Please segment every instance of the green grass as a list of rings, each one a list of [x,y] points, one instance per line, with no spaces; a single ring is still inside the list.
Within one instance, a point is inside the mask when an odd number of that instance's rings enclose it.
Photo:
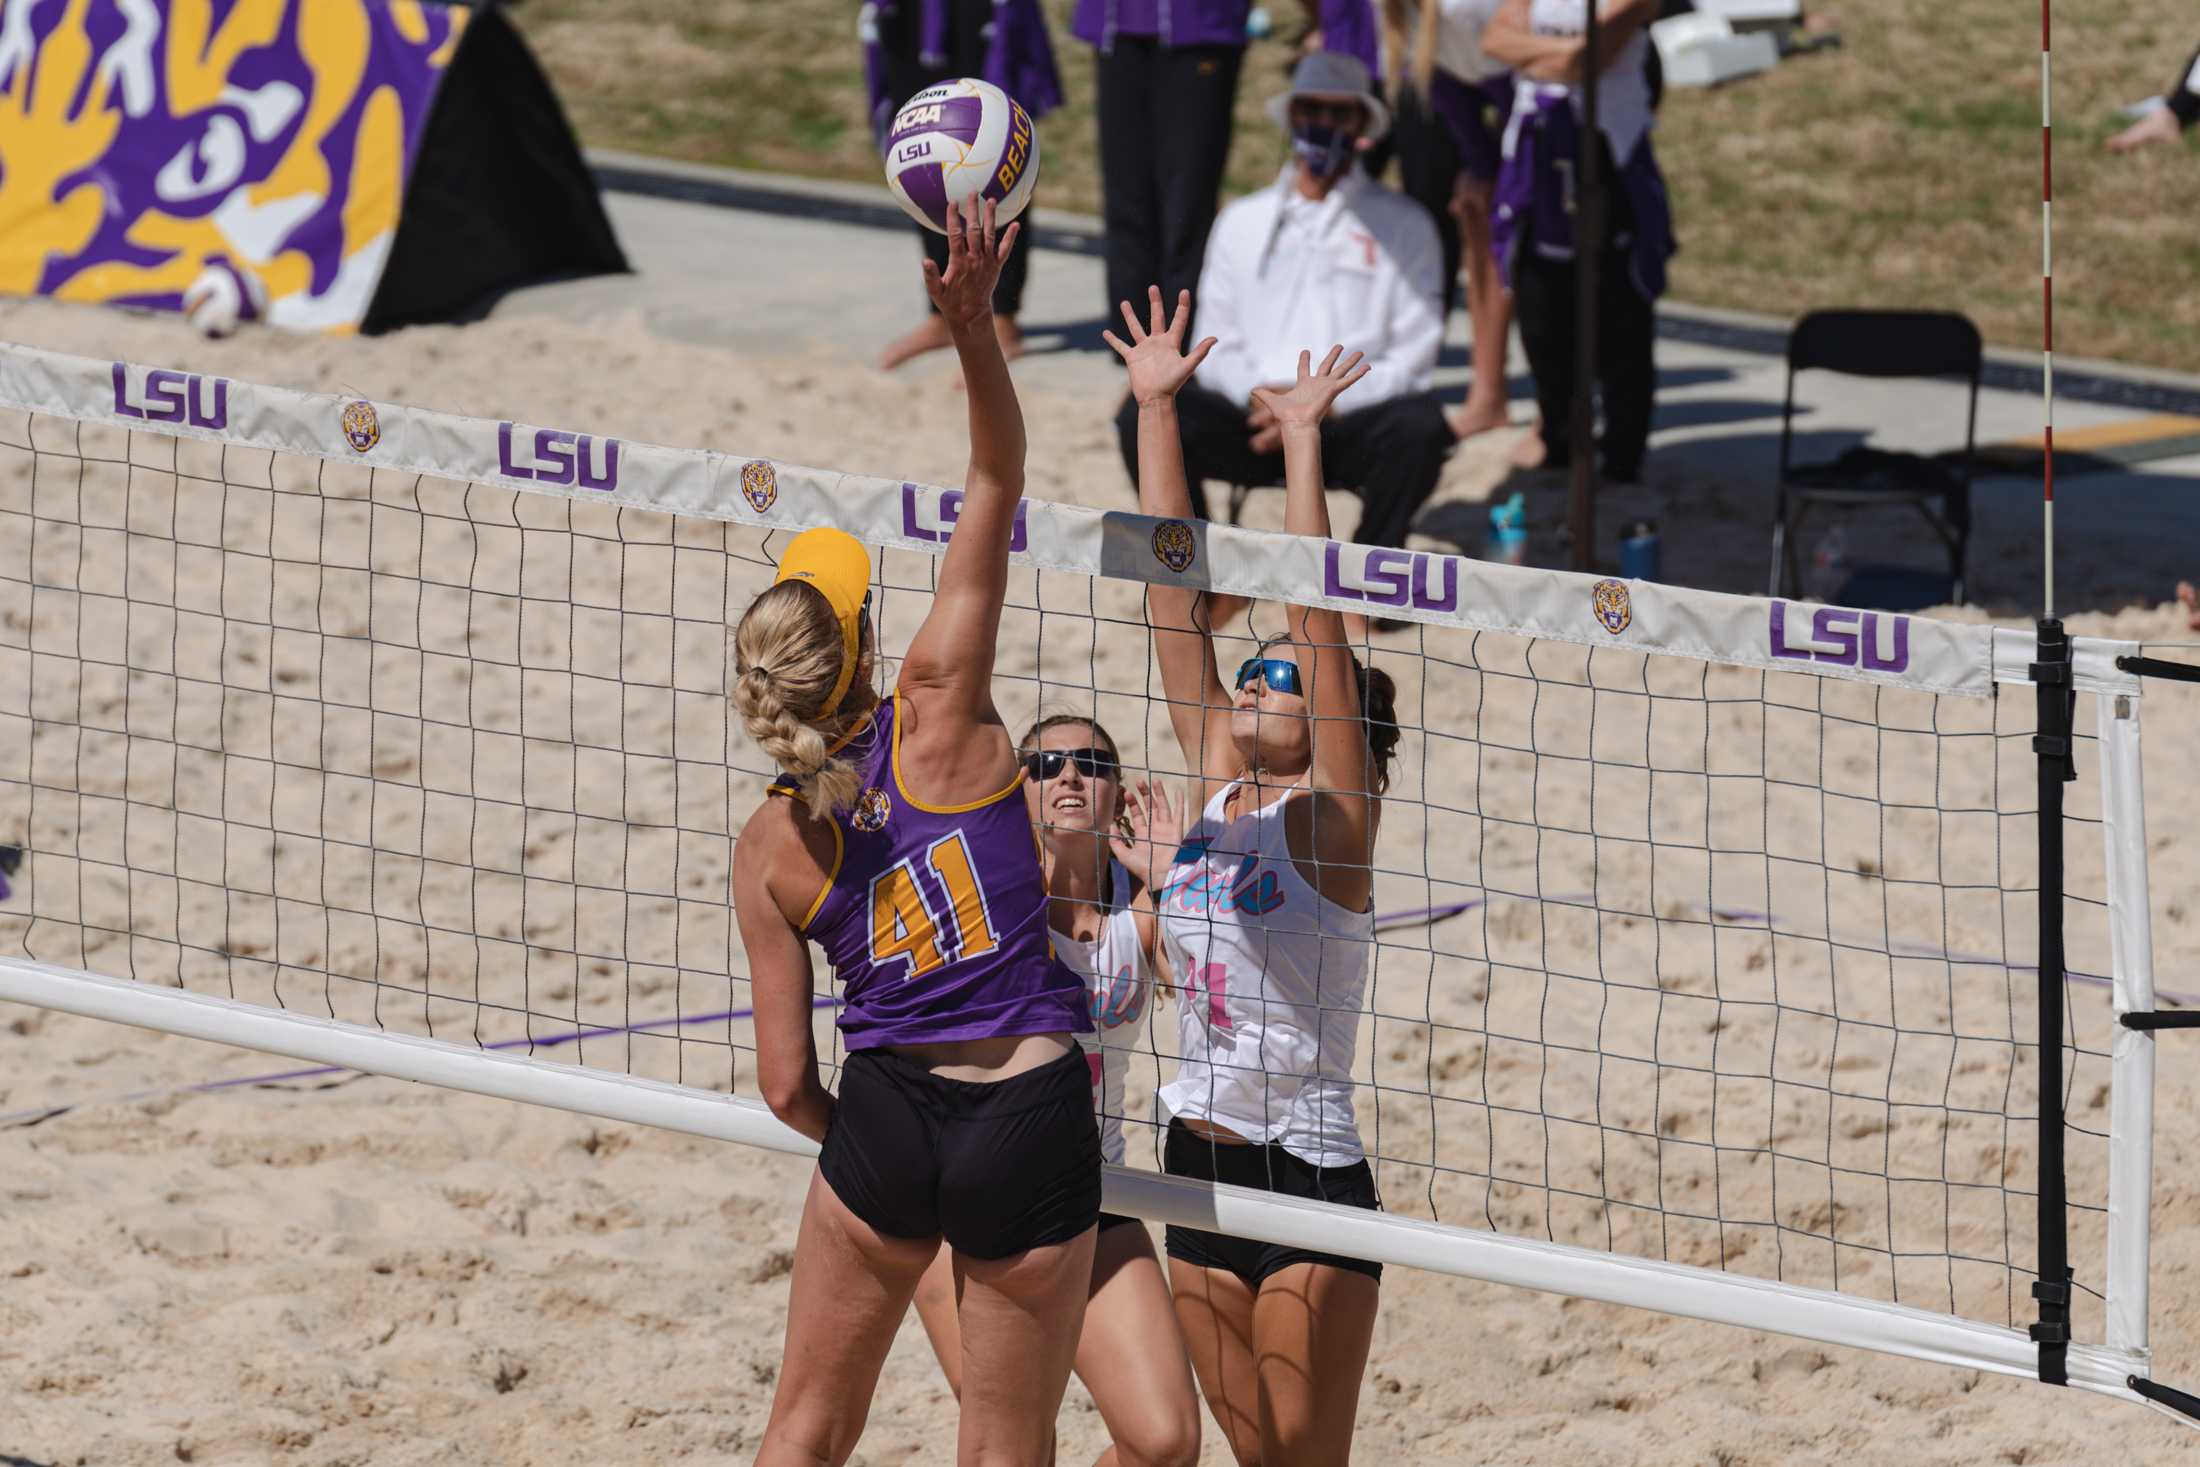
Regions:
[[[2038,346],[2039,104],[2037,13],[2012,0],[1849,0],[1834,15],[1845,44],[1725,89],[1669,93],[1657,134],[1684,250],[1673,268],[1674,299],[1786,316],[1824,305],[1932,306],[1967,312],[1997,344]],[[541,55],[585,142],[691,160],[867,181],[880,177],[865,112],[854,4],[844,0],[537,0],[510,13]],[[2200,177],[2200,143],[2114,158],[2101,145],[2119,124],[2115,108],[2157,90],[2200,30],[2189,0],[2056,0],[2056,278],[2058,347],[2070,354],[2200,371],[2200,250],[2186,243]],[[1091,213],[1099,208],[1090,51],[1066,35],[1070,0],[1047,0],[1068,102],[1042,124],[1045,204]],[[1275,41],[1255,44],[1247,59],[1225,192],[1234,195],[1265,185],[1282,161],[1281,143],[1259,109],[1280,86],[1290,55]]]

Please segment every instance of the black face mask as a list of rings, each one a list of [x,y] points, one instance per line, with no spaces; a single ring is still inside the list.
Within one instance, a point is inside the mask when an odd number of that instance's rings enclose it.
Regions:
[[[1352,134],[1328,124],[1308,122],[1292,129],[1292,145],[1296,157],[1321,179],[1333,179],[1343,174],[1353,161],[1356,140]]]

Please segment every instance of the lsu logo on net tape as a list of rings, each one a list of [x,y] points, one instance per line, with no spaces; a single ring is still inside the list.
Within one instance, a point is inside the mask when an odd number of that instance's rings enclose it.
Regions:
[[[759,514],[767,513],[776,502],[778,491],[775,468],[769,461],[753,460],[744,463],[740,471],[740,486],[742,495],[753,511]]]
[[[1152,537],[1152,548],[1157,559],[1172,572],[1183,573],[1193,564],[1197,556],[1197,539],[1191,527],[1182,521],[1167,521],[1155,527]]]
[[[859,830],[874,834],[886,825],[890,812],[890,804],[887,796],[881,788],[871,787],[864,790],[858,798],[850,816],[851,823]]]
[[[340,427],[346,442],[353,451],[363,454],[374,448],[379,443],[380,431],[378,416],[373,405],[363,399],[347,403],[343,408],[340,417]]]
[[[1607,632],[1617,635],[1625,631],[1632,621],[1631,595],[1628,586],[1620,580],[1604,579],[1596,582],[1592,588],[1592,606],[1597,619]]]

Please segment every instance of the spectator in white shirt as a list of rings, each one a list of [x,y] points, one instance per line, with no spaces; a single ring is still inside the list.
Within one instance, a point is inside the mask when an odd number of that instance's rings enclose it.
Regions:
[[[1200,330],[1219,341],[1177,398],[1177,412],[1195,511],[1207,517],[1203,480],[1262,485],[1282,482],[1281,428],[1253,398],[1253,389],[1290,384],[1307,343],[1341,343],[1346,352],[1363,352],[1371,368],[1355,390],[1355,407],[1322,422],[1322,457],[1329,486],[1357,491],[1365,506],[1354,539],[1363,544],[1401,546],[1417,511],[1433,492],[1455,437],[1430,385],[1443,323],[1443,261],[1437,231],[1426,209],[1365,177],[1358,154],[1382,135],[1390,120],[1362,62],[1341,53],[1320,52],[1300,61],[1289,93],[1271,103],[1271,116],[1291,133],[1294,155],[1275,185],[1229,205],[1215,223],[1201,271]],[[1117,421],[1126,466],[1136,482],[1137,406],[1127,399]]]

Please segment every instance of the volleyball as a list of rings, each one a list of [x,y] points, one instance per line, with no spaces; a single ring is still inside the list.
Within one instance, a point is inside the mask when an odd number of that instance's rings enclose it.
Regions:
[[[889,186],[909,216],[933,231],[946,233],[946,208],[950,200],[994,200],[997,222],[1004,225],[1019,215],[1031,199],[1039,171],[1038,140],[1029,114],[1000,88],[980,79],[962,77],[918,91],[895,115],[886,143],[886,175]]]

